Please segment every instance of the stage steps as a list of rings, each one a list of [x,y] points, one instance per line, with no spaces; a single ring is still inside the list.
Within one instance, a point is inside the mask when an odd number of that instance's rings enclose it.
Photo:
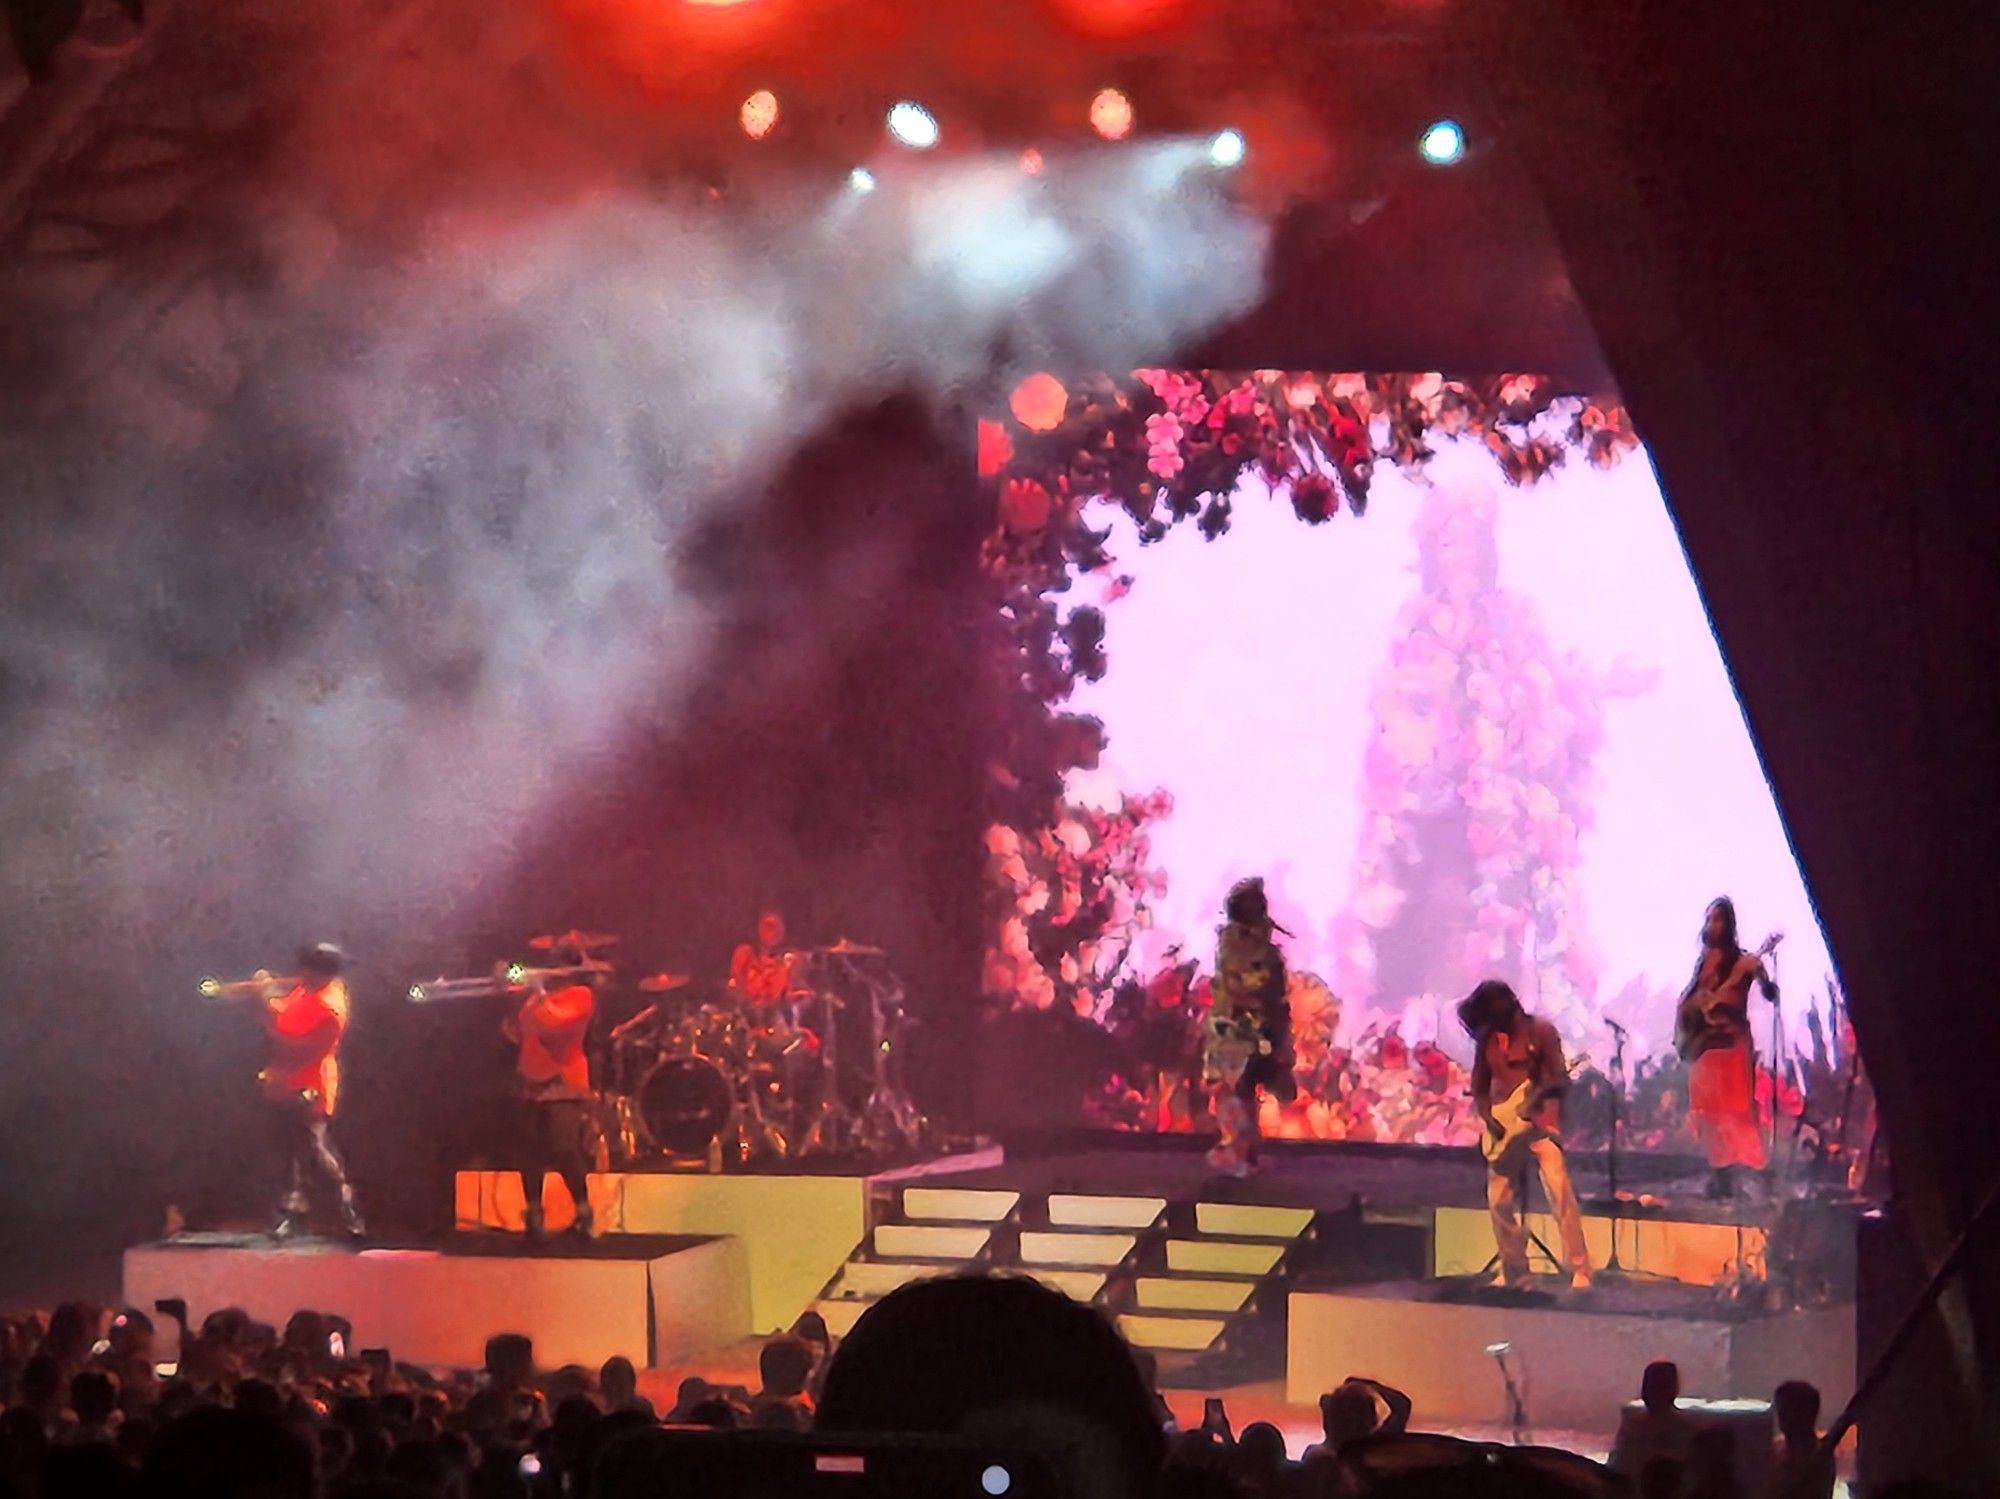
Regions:
[[[836,1336],[842,1335],[874,1302],[916,1279],[974,1271],[1022,1274],[1085,1304],[1109,1305],[1128,1286],[1138,1258],[1158,1241],[1169,1205],[1165,1198],[1114,1194],[1053,1193],[1042,1195],[1005,1190],[911,1185],[894,1191],[875,1203],[873,1227],[814,1303]]]
[[[1129,1342],[1175,1360],[1214,1355],[1282,1314],[1287,1261],[1313,1236],[1318,1216],[1313,1209],[1132,1194],[1050,1193],[913,1184],[878,1194],[871,1206],[872,1228],[814,1303],[836,1336],[843,1335],[874,1302],[917,1279],[974,1271],[1026,1275],[1113,1316]]]

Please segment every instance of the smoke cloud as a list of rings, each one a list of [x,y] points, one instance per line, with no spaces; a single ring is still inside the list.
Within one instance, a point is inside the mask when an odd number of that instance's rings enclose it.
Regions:
[[[834,173],[740,181],[720,201],[661,172],[636,115],[613,127],[526,58],[537,33],[502,6],[451,45],[391,28],[258,55],[253,91],[274,144],[226,187],[190,190],[176,251],[192,269],[167,318],[133,319],[135,288],[158,286],[160,246],[137,232],[112,260],[110,292],[42,321],[38,359],[10,376],[34,425],[0,433],[12,503],[0,563],[0,820],[6,904],[47,939],[261,927],[271,939],[327,932],[356,943],[461,909],[529,828],[559,817],[578,780],[616,762],[630,735],[671,723],[720,626],[723,600],[688,569],[688,543],[721,508],[743,503],[815,427],[852,400],[903,389],[951,403],[989,399],[1030,368],[1127,367],[1156,358],[1254,299],[1265,240],[1189,142],[1147,142],[1022,174],[1013,158],[878,160],[879,191],[854,195]],[[58,265],[18,270],[7,295],[25,320],[63,298]],[[116,92],[100,103],[103,130],[124,127]]]

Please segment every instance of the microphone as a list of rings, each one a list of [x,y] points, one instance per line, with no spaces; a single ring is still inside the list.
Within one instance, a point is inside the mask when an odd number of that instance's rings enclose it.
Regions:
[[[1511,1342],[1500,1342],[1488,1345],[1484,1348],[1486,1354],[1497,1359],[1505,1357],[1511,1350]]]

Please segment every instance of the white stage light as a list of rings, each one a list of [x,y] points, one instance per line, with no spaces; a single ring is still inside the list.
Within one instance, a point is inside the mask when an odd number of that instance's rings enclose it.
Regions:
[[[927,150],[936,146],[940,138],[940,128],[934,116],[920,104],[910,101],[903,101],[892,106],[887,115],[887,127],[892,137],[901,144],[912,149]]]
[[[1463,158],[1466,148],[1465,132],[1456,121],[1444,119],[1433,123],[1424,130],[1418,140],[1418,152],[1427,163],[1438,166],[1453,165]]]
[[[876,186],[876,180],[874,175],[867,167],[857,166],[850,173],[847,180],[848,189],[855,194],[863,195],[873,192]]]
[[[1208,153],[1211,163],[1219,168],[1233,167],[1241,163],[1246,153],[1246,142],[1241,133],[1233,129],[1228,129],[1219,133],[1211,140]]]

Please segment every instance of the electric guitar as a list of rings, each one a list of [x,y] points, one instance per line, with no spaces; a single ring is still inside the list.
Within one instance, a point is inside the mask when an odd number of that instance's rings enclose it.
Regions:
[[[1542,1139],[1560,1138],[1556,1131],[1545,1126],[1536,1117],[1543,1104],[1573,1076],[1583,1059],[1579,1057],[1570,1061],[1562,1083],[1551,1087],[1539,1087],[1532,1078],[1524,1079],[1507,1098],[1492,1106],[1493,1121],[1500,1127],[1497,1136],[1491,1127],[1482,1127],[1479,1138],[1481,1154],[1490,1167],[1497,1171],[1510,1171],[1530,1146]]]
[[[1692,990],[1683,1001],[1677,1015],[1676,1048],[1684,1060],[1691,1060],[1698,1043],[1706,1034],[1723,1029],[1722,1020],[1738,1026],[1747,1022],[1747,1014],[1735,996],[1734,986],[1726,983],[1709,991]],[[1773,931],[1753,955],[1759,962],[1769,956],[1784,938],[1783,931]]]

